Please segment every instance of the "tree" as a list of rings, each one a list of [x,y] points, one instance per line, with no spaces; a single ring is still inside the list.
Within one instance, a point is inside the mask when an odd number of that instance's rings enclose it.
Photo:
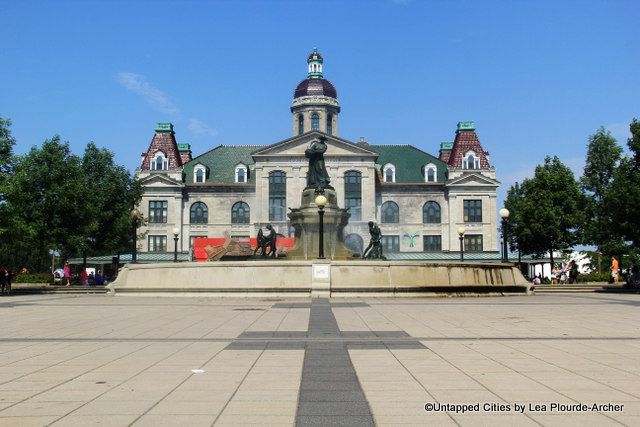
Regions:
[[[583,204],[582,195],[572,171],[556,157],[551,158],[547,156],[544,164],[536,167],[533,178],[524,180],[522,184],[511,188],[507,197],[508,207],[514,215],[512,232],[515,236],[518,248],[525,254],[541,255],[549,251],[552,265],[554,262],[553,251],[567,249],[580,242],[580,232],[579,227],[583,220],[581,205]]]
[[[82,160],[82,168],[84,173],[85,185],[89,194],[87,209],[89,213],[89,221],[87,229],[87,249],[97,253],[115,253],[129,249],[131,245],[131,210],[138,202],[142,195],[142,187],[138,181],[134,179],[124,167],[115,164],[113,154],[107,149],[96,147],[94,143],[89,143],[86,148]]]
[[[603,200],[605,208],[611,215],[611,231],[620,235],[632,253],[637,251],[640,240],[640,121],[633,119],[630,125],[630,130],[632,135],[627,144],[631,155],[623,158],[614,173],[611,184]]]
[[[11,132],[11,120],[0,117],[0,265],[8,265],[12,264],[12,258],[15,253],[7,243],[11,237],[12,230],[14,230],[9,211],[9,207],[6,202],[6,180],[11,174],[13,159],[13,149],[15,142]]]
[[[517,181],[509,190],[503,205],[509,210],[510,214],[507,220],[507,227],[509,231],[507,239],[510,251],[518,250],[520,254],[520,249],[517,236],[521,234],[521,223],[522,225],[520,202],[523,196],[522,189],[519,183]],[[504,235],[504,231],[501,224],[500,232]]]
[[[622,149],[608,131],[601,127],[594,135],[590,136],[587,152],[586,162],[581,180],[581,187],[587,197],[585,197],[585,221],[583,225],[584,235],[584,243],[596,245],[599,251],[608,254],[620,254],[624,246],[620,234],[613,231],[611,213],[604,200],[610,190],[616,170],[621,159]]]
[[[48,263],[48,249],[61,249],[66,256],[74,255],[85,231],[87,214],[84,208],[87,198],[84,186],[80,159],[71,153],[68,143],[62,143],[57,135],[51,139],[46,141],[41,148],[33,147],[27,154],[16,159],[13,176],[8,179],[6,196],[10,213],[15,222],[21,222],[20,227],[25,234],[24,239],[31,247],[29,263],[38,269],[43,269]]]
[[[3,180],[10,172],[13,155],[13,147],[15,144],[15,140],[13,137],[10,129],[11,125],[11,120],[7,119],[3,119],[0,115],[0,185],[2,185]]]

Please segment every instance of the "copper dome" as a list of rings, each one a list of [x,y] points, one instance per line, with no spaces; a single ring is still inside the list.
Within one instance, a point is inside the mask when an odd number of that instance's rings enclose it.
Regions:
[[[320,78],[309,78],[311,79],[306,79],[300,82],[296,88],[294,94],[294,99],[305,96],[325,96],[337,99],[337,91],[330,81]]]

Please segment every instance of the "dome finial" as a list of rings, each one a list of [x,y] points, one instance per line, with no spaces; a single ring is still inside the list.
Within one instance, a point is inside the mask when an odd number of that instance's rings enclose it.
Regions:
[[[308,78],[323,78],[322,69],[323,59],[319,52],[318,54],[318,50],[315,46],[312,53],[309,56],[307,61],[308,65]]]

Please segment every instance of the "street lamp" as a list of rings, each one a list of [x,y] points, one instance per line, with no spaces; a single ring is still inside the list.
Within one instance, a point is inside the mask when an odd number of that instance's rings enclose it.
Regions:
[[[502,208],[499,212],[502,219],[502,238],[503,242],[502,243],[503,247],[502,250],[503,254],[502,259],[503,262],[508,262],[507,241],[507,226],[508,228],[507,220],[510,213],[508,209]]]
[[[459,236],[460,246],[460,262],[464,261],[464,245],[463,247],[464,235],[465,231],[466,231],[464,226],[460,226],[457,230]]]
[[[132,251],[132,263],[137,263],[137,228],[141,217],[141,213],[136,207],[131,211],[132,229],[133,244]]]
[[[177,227],[174,227],[172,231],[174,236],[174,262],[177,262],[178,260],[178,238],[180,231],[181,230]]]
[[[318,259],[325,259],[324,254],[324,225],[323,221],[324,213],[324,208],[327,203],[327,199],[324,195],[320,194],[315,198],[315,203],[318,207],[319,211],[318,210],[319,216],[319,252]]]

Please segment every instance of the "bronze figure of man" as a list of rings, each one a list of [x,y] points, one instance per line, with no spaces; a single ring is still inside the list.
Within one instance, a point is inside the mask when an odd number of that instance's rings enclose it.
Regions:
[[[324,158],[324,154],[327,149],[326,140],[325,136],[312,140],[310,146],[305,151],[305,157],[309,159],[309,168],[307,178],[307,188],[313,188],[317,190],[323,190],[328,187],[330,188],[330,179],[326,169]]]

